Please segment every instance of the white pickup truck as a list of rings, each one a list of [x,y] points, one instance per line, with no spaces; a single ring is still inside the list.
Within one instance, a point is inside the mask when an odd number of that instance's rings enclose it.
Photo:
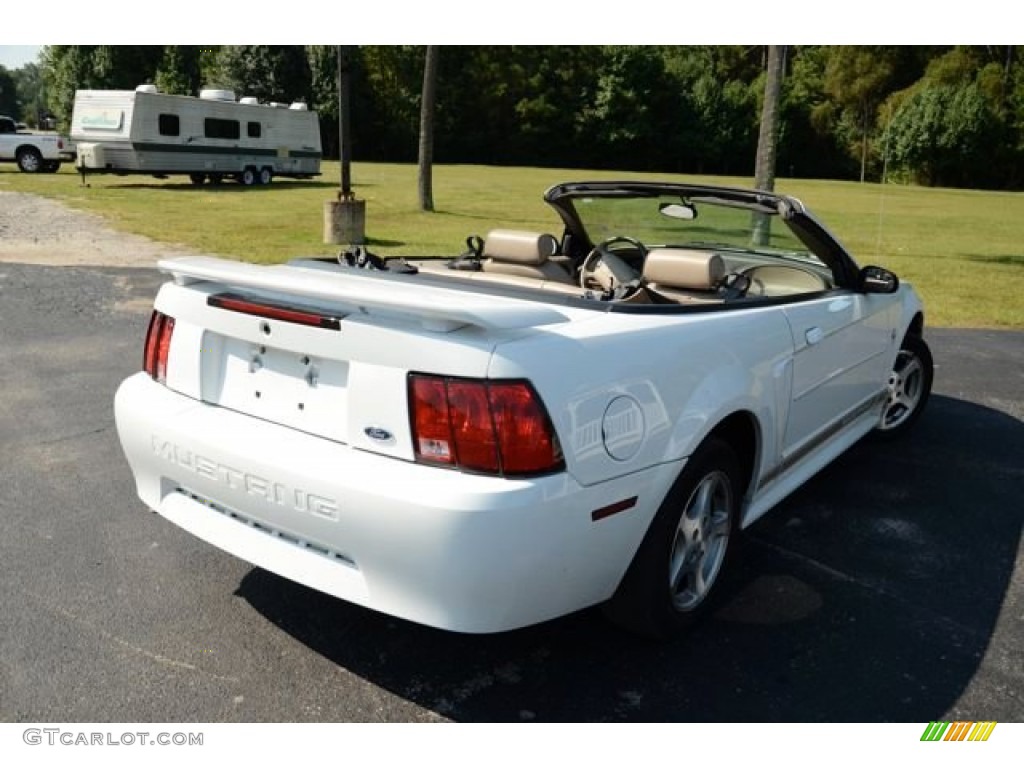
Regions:
[[[411,262],[399,259],[297,260],[286,265],[258,266],[204,257],[160,262],[170,279],[159,291],[145,344],[143,371],[125,380],[115,396],[116,429],[145,505],[216,547],[297,582],[369,608],[435,627],[474,633],[510,630],[601,603],[614,620],[643,633],[662,637],[687,626],[719,600],[740,532],[863,436],[896,437],[918,419],[932,387],[932,360],[923,335],[923,309],[913,290],[882,267],[861,267],[796,199],[762,192],[671,183],[599,182],[558,185],[545,194],[564,226],[561,236],[496,229],[458,259]]]
[[[28,173],[54,173],[59,170],[62,160],[74,160],[74,148],[69,139],[54,133],[34,133],[26,131],[10,117],[0,116],[0,161],[16,162],[20,171]]]

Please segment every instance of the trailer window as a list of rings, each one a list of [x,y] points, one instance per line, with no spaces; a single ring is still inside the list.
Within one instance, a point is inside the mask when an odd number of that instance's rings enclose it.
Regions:
[[[158,126],[159,134],[163,136],[180,136],[180,121],[178,115],[168,114],[158,114]]]
[[[224,139],[231,139],[236,140],[240,138],[240,125],[238,121],[213,118],[206,118],[204,124],[204,132],[206,138]]]
[[[247,133],[249,138],[261,138],[261,124],[258,122],[248,122],[247,127]]]

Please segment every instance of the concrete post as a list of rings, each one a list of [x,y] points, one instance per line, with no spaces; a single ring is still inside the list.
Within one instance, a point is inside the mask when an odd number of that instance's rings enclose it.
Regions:
[[[325,201],[323,218],[324,224],[324,242],[332,244],[357,245],[365,243],[365,200],[348,199],[350,200]]]

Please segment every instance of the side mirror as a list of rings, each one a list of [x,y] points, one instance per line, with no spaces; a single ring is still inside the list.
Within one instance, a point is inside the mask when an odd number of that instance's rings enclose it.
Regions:
[[[869,294],[888,294],[895,293],[899,286],[899,279],[894,273],[884,268],[875,266],[867,266],[860,270],[858,281],[858,287],[861,292]]]

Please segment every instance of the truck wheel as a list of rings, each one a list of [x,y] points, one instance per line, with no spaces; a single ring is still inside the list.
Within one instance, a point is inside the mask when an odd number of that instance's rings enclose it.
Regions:
[[[259,185],[268,185],[271,183],[273,176],[271,168],[267,167],[260,168],[258,179]]]
[[[210,173],[209,176],[209,181],[211,185],[220,185],[223,180],[222,174],[216,173]]]
[[[44,161],[42,169],[44,173],[54,173],[58,172],[61,166],[61,161],[54,161]]]
[[[246,167],[237,177],[238,181],[244,186],[252,186],[256,180],[256,175],[254,169],[251,167]]]
[[[18,150],[16,156],[17,164],[21,172],[30,173],[36,173],[42,171],[43,163],[42,157],[39,151],[33,147],[26,147]]]
[[[198,186],[202,185],[205,181],[206,178],[205,174],[199,173],[192,173],[188,175],[192,184]]]
[[[712,437],[701,445],[690,458],[661,505],[614,596],[603,609],[609,619],[635,633],[656,638],[666,638],[690,626],[708,612],[720,600],[727,571],[737,549],[740,500],[742,495],[740,466],[736,453],[726,441]]]

